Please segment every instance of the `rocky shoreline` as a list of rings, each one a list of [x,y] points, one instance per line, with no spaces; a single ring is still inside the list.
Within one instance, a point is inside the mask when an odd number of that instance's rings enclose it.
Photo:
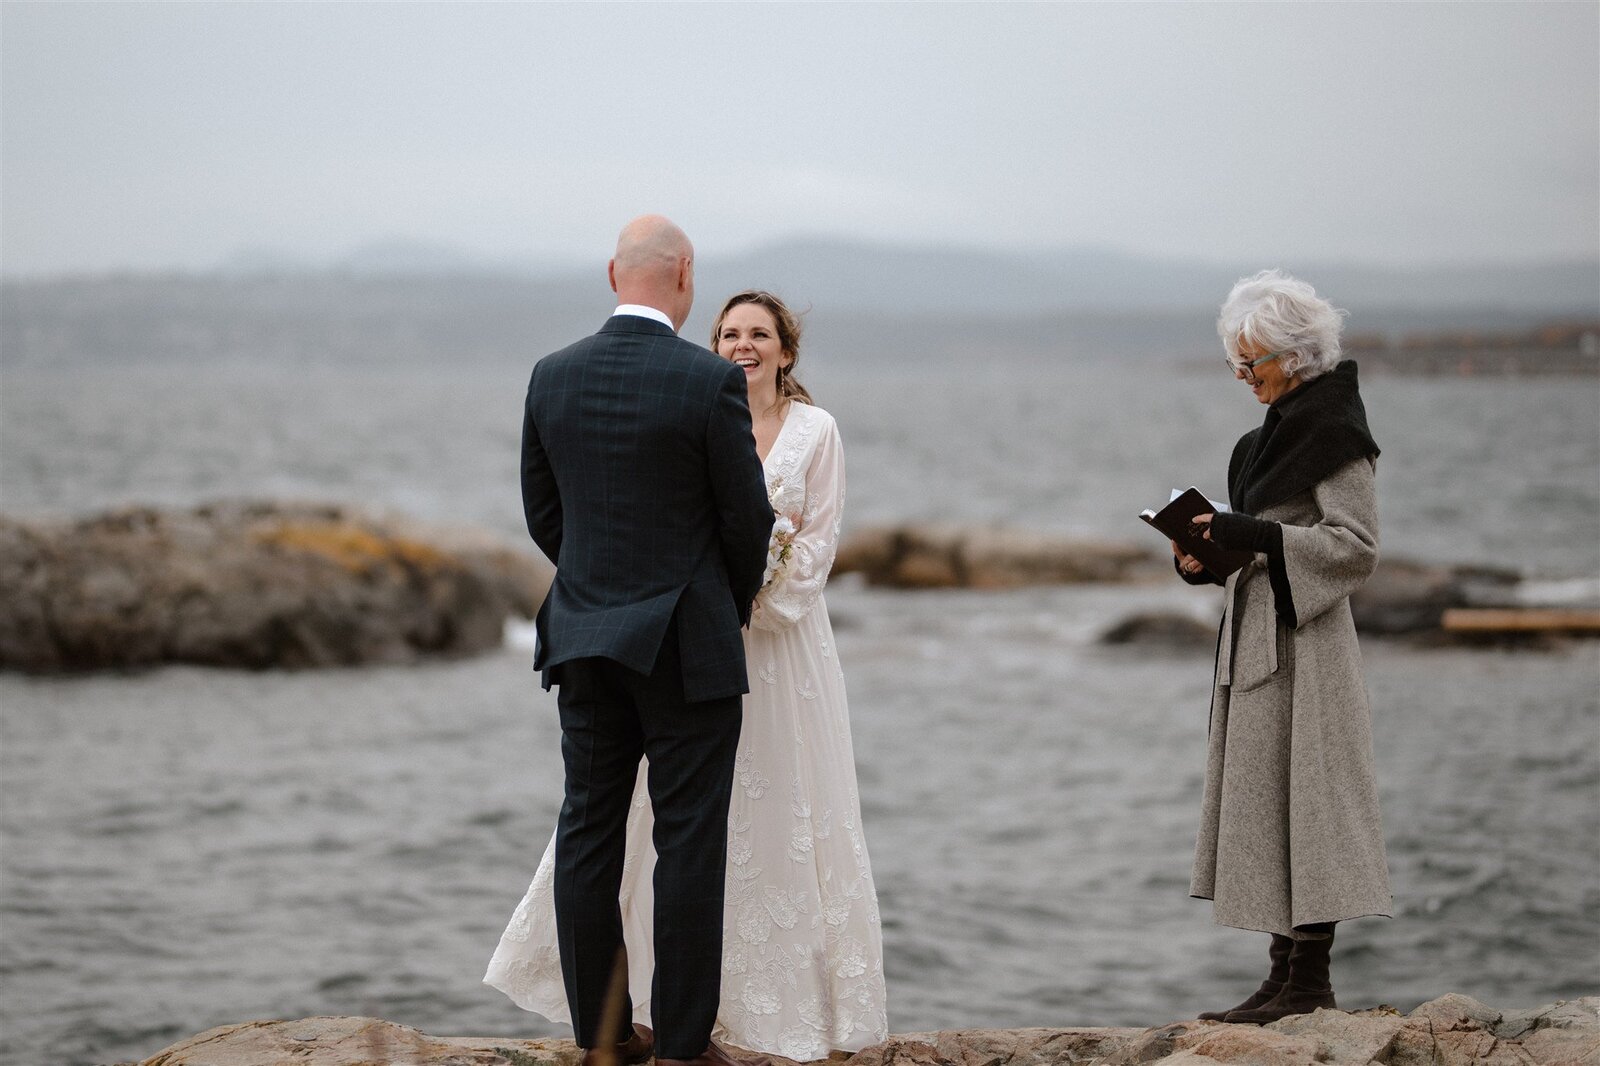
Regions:
[[[870,586],[908,590],[962,588],[995,590],[1054,584],[1144,584],[1174,581],[1170,555],[1162,547],[1065,537],[1011,529],[902,525],[860,529],[843,538],[833,573],[860,575]],[[1355,625],[1362,634],[1414,638],[1436,643],[1534,642],[1566,635],[1600,635],[1600,589],[1591,589],[1579,603],[1546,604],[1529,596],[1520,574],[1500,568],[1468,565],[1437,565],[1385,557],[1365,585],[1350,599]],[[1216,624],[1177,614],[1132,615],[1110,626],[1102,636],[1105,644],[1142,643],[1176,646],[1212,646]],[[1467,618],[1455,625],[1456,617],[1496,614],[1507,623],[1498,626]],[[1519,615],[1525,620],[1538,614],[1543,623],[1518,626]]]
[[[37,674],[136,669],[170,662],[254,669],[347,666],[479,653],[501,646],[507,619],[533,617],[554,575],[550,564],[529,548],[478,530],[434,526],[339,504],[233,501],[185,509],[127,508],[74,520],[24,521],[0,517],[0,668]],[[1174,581],[1169,556],[1157,546],[1067,538],[1020,530],[907,525],[856,530],[840,545],[834,574],[859,574],[870,586],[897,589],[1006,589],[1055,584],[1149,584]],[[1600,635],[1600,602],[1553,604],[1568,610],[1532,612],[1518,574],[1479,567],[1437,566],[1387,559],[1351,602],[1359,632],[1445,643],[1547,642],[1564,634]],[[1108,620],[1104,642],[1198,649],[1213,646],[1216,623],[1175,612]]]
[[[1311,1066],[1315,1064],[1383,1064],[1387,1066],[1559,1066],[1600,1064],[1600,995],[1521,1011],[1501,1011],[1464,996],[1450,993],[1404,1014],[1387,1007],[1351,1012],[1320,1010],[1261,1027],[1186,1020],[1154,1028],[974,1029],[900,1035],[852,1054],[835,1053],[829,1066],[1129,1066],[1144,1063],[1232,1063],[1253,1066]],[[293,1021],[258,1021],[219,1027],[172,1045],[136,1066],[373,1066],[402,1063],[412,1066],[578,1066],[581,1055],[571,1040],[441,1037],[373,1018],[317,1017]],[[790,1066],[790,1059],[731,1050],[738,1059],[753,1066]]]

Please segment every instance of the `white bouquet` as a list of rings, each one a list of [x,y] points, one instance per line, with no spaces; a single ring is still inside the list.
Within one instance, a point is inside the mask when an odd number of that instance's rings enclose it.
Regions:
[[[775,518],[767,553],[767,562],[762,581],[762,590],[769,588],[782,579],[792,555],[794,540],[798,530],[799,514],[790,515],[784,513],[779,502],[783,487],[781,479],[773,483],[769,493],[769,501],[773,507]]]

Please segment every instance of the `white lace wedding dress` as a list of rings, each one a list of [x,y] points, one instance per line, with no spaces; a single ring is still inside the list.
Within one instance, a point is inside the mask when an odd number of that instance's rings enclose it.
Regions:
[[[855,1051],[888,1036],[880,916],[862,828],[845,689],[822,591],[835,554],[844,497],[843,455],[834,419],[820,408],[793,402],[763,467],[778,512],[800,518],[788,564],[760,595],[745,640],[752,692],[746,697],[729,823],[721,1001],[714,1037],[735,1046],[803,1061],[824,1058],[833,1050]],[[514,913],[483,979],[525,1009],[570,1024],[557,947],[553,901],[554,837],[526,894]],[[621,900],[635,1020],[648,1023],[652,970],[652,819],[641,766],[629,820]]]

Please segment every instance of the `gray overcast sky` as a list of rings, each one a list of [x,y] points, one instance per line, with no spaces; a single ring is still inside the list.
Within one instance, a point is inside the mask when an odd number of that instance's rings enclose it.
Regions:
[[[682,222],[705,257],[804,233],[1019,249],[1093,244],[1179,257],[1352,258],[1386,262],[1594,257],[1600,249],[1600,4],[777,5],[85,4],[4,2],[0,10],[0,264],[7,273],[212,265],[241,248],[271,247],[318,259],[392,236],[455,244],[478,254],[571,261],[602,256],[628,216],[657,209]]]

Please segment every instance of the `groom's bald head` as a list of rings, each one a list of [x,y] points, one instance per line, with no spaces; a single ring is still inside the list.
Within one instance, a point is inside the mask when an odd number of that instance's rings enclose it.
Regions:
[[[674,223],[660,215],[643,215],[629,222],[619,236],[615,253],[609,265],[611,285],[622,303],[644,304],[662,310],[680,328],[688,316],[693,300],[693,248],[686,234]]]
[[[637,270],[670,269],[680,256],[692,256],[692,247],[684,231],[661,215],[643,215],[629,222],[620,233],[613,261],[619,269]]]

